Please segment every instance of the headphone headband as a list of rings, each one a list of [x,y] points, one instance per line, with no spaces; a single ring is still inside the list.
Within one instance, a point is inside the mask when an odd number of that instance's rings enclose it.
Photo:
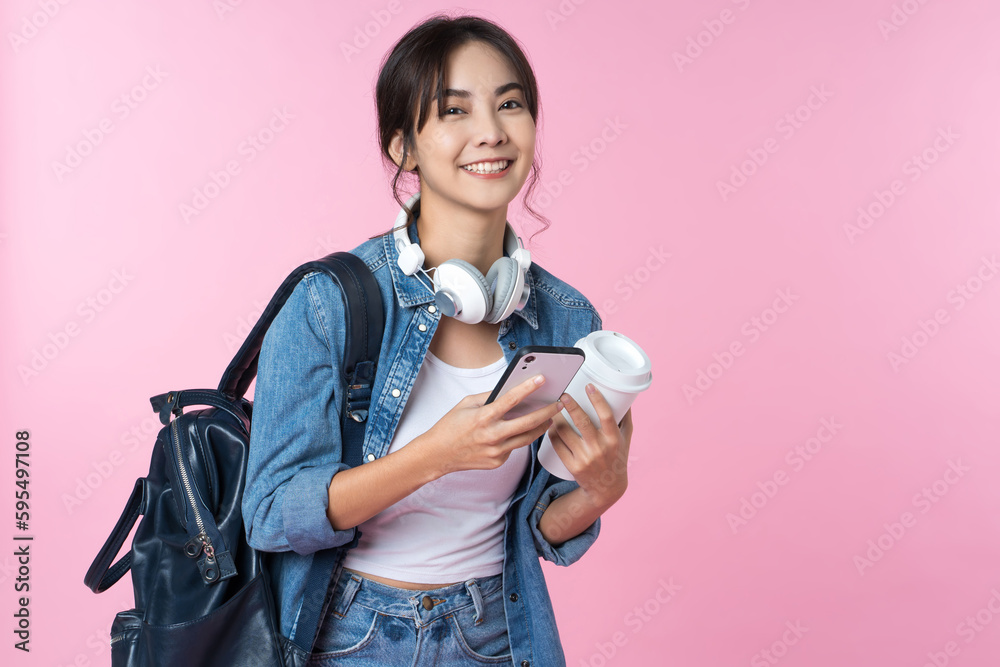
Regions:
[[[448,260],[435,269],[433,293],[443,312],[464,322],[475,323],[482,321],[499,322],[526,305],[530,293],[526,281],[526,273],[531,264],[530,252],[523,247],[519,238],[509,222],[505,222],[504,245],[505,256],[498,259],[488,274],[489,280],[468,263],[458,259]],[[420,191],[411,196],[397,215],[393,233],[395,246],[398,252],[397,264],[405,275],[412,276],[423,270],[425,256],[419,245],[410,241],[406,225],[408,207],[418,216]]]

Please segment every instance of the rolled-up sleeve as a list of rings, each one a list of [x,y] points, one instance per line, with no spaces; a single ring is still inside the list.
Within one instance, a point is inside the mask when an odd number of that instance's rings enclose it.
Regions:
[[[596,540],[600,530],[600,516],[579,535],[567,540],[558,546],[554,546],[546,540],[539,527],[542,515],[553,500],[572,491],[579,486],[577,482],[563,479],[550,475],[541,465],[529,490],[528,498],[537,498],[528,516],[529,527],[539,556],[558,565],[569,565],[579,560]],[[579,338],[602,329],[602,321],[598,313],[592,306],[587,306],[591,320],[582,328],[578,328],[568,332],[562,337],[566,340],[555,344],[574,345]]]
[[[529,515],[529,524],[538,555],[546,560],[562,566],[570,565],[580,559],[596,540],[600,530],[600,516],[580,534],[567,540],[558,546],[554,546],[546,540],[539,527],[541,517],[552,501],[578,487],[575,481],[563,480],[552,476],[542,468],[532,483],[542,485],[543,489]]]
[[[351,542],[356,528],[334,530],[328,519],[329,486],[334,474],[348,467],[341,460],[340,412],[342,403],[340,372],[344,343],[343,304],[337,287],[326,274],[312,273],[300,281],[273,322],[264,339],[260,353],[254,399],[247,478],[242,507],[249,545],[264,551],[293,551],[302,555]]]

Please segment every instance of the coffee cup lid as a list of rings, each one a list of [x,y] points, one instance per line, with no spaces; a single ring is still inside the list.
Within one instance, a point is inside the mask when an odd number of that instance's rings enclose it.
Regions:
[[[583,369],[596,380],[610,388],[628,392],[637,392],[645,390],[651,383],[651,363],[645,352],[633,341],[621,333],[604,330],[593,332],[576,343],[576,347],[585,351],[586,359]]]

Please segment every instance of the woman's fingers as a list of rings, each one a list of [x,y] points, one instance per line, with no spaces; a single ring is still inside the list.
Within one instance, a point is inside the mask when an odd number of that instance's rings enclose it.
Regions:
[[[487,391],[480,393],[466,396],[463,400],[468,402],[471,407],[481,407],[485,405],[487,400],[492,392]]]
[[[608,431],[617,426],[613,413],[612,408],[603,395],[593,384],[588,384],[586,389],[590,400],[596,412],[601,424],[601,430]]]
[[[619,427],[626,440],[626,444],[630,442],[631,436],[633,431],[632,412],[631,408],[630,408],[623,417],[622,421],[619,423]]]
[[[573,423],[580,432],[581,436],[597,430],[597,426],[593,424],[590,418],[576,400],[568,394],[564,393],[561,398],[562,403],[572,419]]]
[[[573,429],[574,423],[569,422],[561,413],[554,416],[552,420],[553,423],[550,432],[555,432],[566,446],[571,449],[572,445],[576,443],[580,440],[580,435]]]
[[[499,413],[498,416],[502,416],[543,385],[545,381],[544,375],[538,374],[520,383],[495,400],[492,404],[494,411]]]
[[[498,406],[494,409],[493,415],[499,423],[502,429],[511,436],[536,430],[541,426],[543,434],[552,417],[560,411],[563,406],[558,400],[528,413],[512,419],[506,420],[502,418],[510,410],[543,385],[545,380],[542,375],[537,375],[516,386],[495,401],[492,405]]]
[[[572,448],[566,443],[565,438],[568,434],[573,437],[579,438],[561,415],[557,415],[554,419],[554,424],[548,431],[548,436],[554,450],[570,472],[572,472],[575,465],[573,461],[574,455]]]

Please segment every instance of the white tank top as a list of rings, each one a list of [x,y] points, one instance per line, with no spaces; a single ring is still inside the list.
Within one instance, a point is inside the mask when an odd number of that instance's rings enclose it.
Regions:
[[[358,546],[346,552],[344,567],[375,575],[413,583],[442,584],[498,574],[503,571],[505,514],[528,463],[531,447],[525,446],[514,450],[503,465],[493,470],[469,470],[450,473],[427,484],[360,525],[362,533]],[[492,390],[507,366],[503,358],[483,368],[467,369],[450,366],[428,352],[418,374],[388,452],[396,451],[430,428],[465,396]]]

